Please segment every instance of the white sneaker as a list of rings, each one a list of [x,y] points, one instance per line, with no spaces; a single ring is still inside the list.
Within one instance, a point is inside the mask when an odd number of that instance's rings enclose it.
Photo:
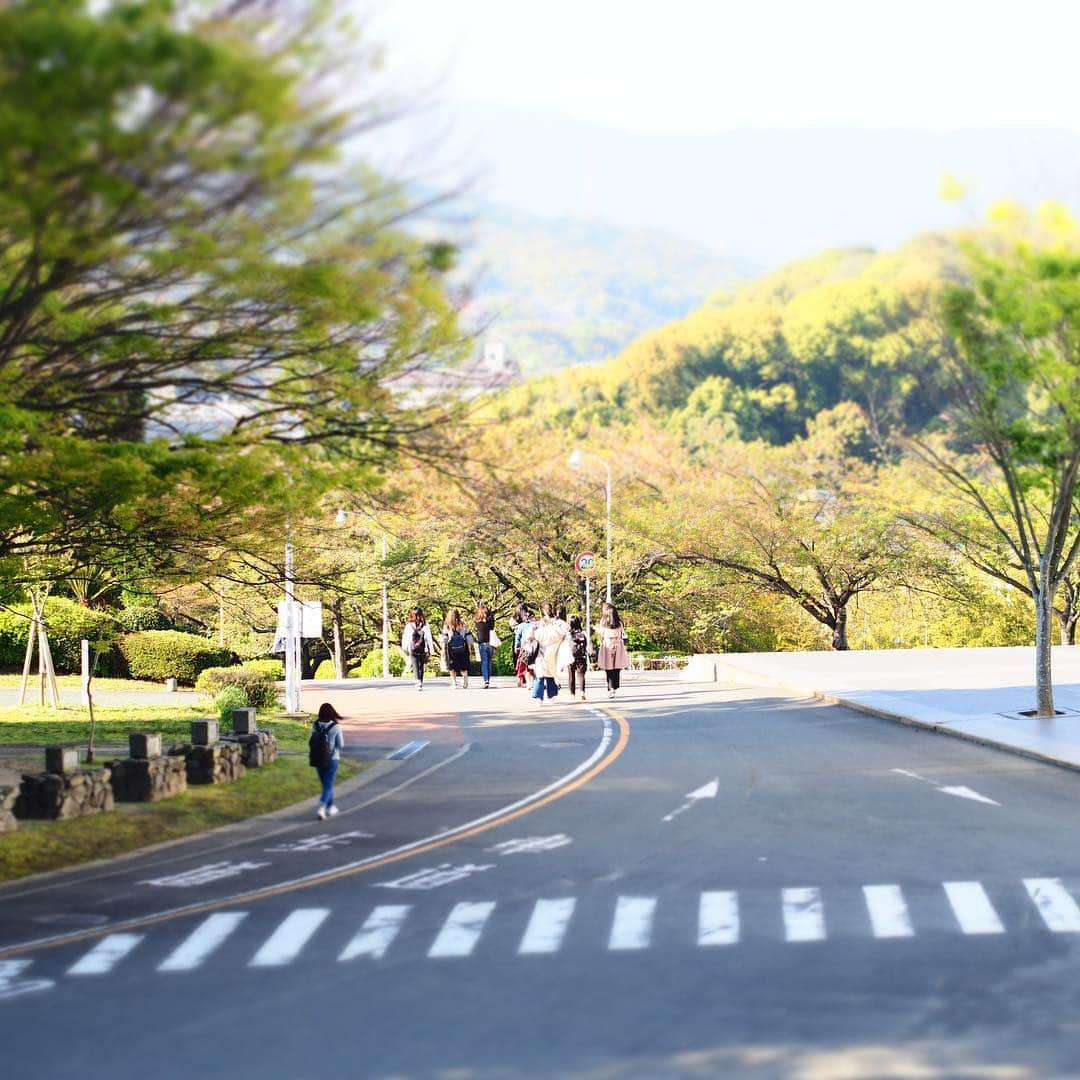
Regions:
[[[467,689],[468,687],[468,675],[463,676],[463,689]]]
[[[609,699],[613,698],[615,693],[613,689],[608,689],[607,691],[607,695]]]
[[[339,812],[339,808],[335,805],[331,805],[328,811],[328,815],[326,816],[332,817],[336,816]]]
[[[423,690],[423,683],[418,681],[416,684],[416,688],[417,692],[419,692]]]
[[[318,820],[326,820],[327,815],[326,811],[324,807],[320,805],[317,811],[316,816]]]

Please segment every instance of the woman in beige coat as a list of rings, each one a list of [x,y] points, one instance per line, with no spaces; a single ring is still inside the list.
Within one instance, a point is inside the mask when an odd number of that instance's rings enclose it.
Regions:
[[[531,636],[539,647],[534,664],[534,685],[532,697],[541,705],[546,691],[549,698],[554,699],[558,693],[556,678],[559,667],[560,651],[568,636],[567,624],[553,617],[553,606],[549,603],[544,603],[541,608],[542,617],[534,626]]]
[[[603,606],[603,612],[599,629],[600,637],[600,647],[598,655],[598,666],[605,671],[608,697],[613,697],[620,686],[621,670],[630,666],[625,643],[625,628],[613,603],[607,602]]]

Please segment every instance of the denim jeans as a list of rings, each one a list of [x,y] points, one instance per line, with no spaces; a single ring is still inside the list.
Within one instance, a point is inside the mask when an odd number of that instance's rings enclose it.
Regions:
[[[488,643],[481,642],[478,646],[479,651],[482,677],[485,683],[489,682],[491,677],[492,659],[495,649]]]
[[[539,700],[543,699],[546,690],[548,697],[552,699],[557,696],[558,690],[554,677],[538,677],[535,678],[532,697]]]
[[[340,760],[335,758],[330,761],[328,765],[317,769],[319,778],[322,784],[322,794],[320,800],[320,805],[327,808],[333,805],[333,791],[334,783]]]

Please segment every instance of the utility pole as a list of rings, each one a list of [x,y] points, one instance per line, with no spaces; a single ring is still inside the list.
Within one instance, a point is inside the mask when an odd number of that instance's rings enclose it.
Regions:
[[[300,713],[300,630],[295,593],[294,551],[290,529],[287,533],[285,548],[285,614],[284,618],[285,640],[285,700],[286,712],[291,714]]]

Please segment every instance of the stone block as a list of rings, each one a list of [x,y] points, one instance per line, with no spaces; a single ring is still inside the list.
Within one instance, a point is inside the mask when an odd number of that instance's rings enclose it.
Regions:
[[[232,727],[234,735],[254,735],[257,731],[257,714],[255,708],[241,708],[231,710]]]
[[[123,802],[155,802],[181,793],[187,789],[186,761],[180,756],[156,756],[148,759],[126,759],[112,762],[112,789],[116,800]]]
[[[161,734],[157,733],[130,733],[129,738],[129,754],[132,759],[148,759],[162,756]]]
[[[83,816],[113,809],[114,799],[111,783],[112,775],[111,769],[107,767],[98,770],[62,775],[52,773],[24,774],[13,809],[15,817],[21,819],[53,819]]]
[[[226,783],[238,779],[244,775],[243,751],[240,745],[234,741],[230,741],[211,746],[186,744],[174,746],[168,751],[171,757],[182,757],[185,763],[187,782],[191,784],[209,784]]]
[[[198,746],[210,747],[218,741],[219,735],[218,730],[219,726],[217,720],[196,720],[191,722],[191,741],[193,745]]]
[[[77,748],[58,745],[45,747],[45,771],[50,774],[61,775],[77,772],[79,766],[79,752]]]

